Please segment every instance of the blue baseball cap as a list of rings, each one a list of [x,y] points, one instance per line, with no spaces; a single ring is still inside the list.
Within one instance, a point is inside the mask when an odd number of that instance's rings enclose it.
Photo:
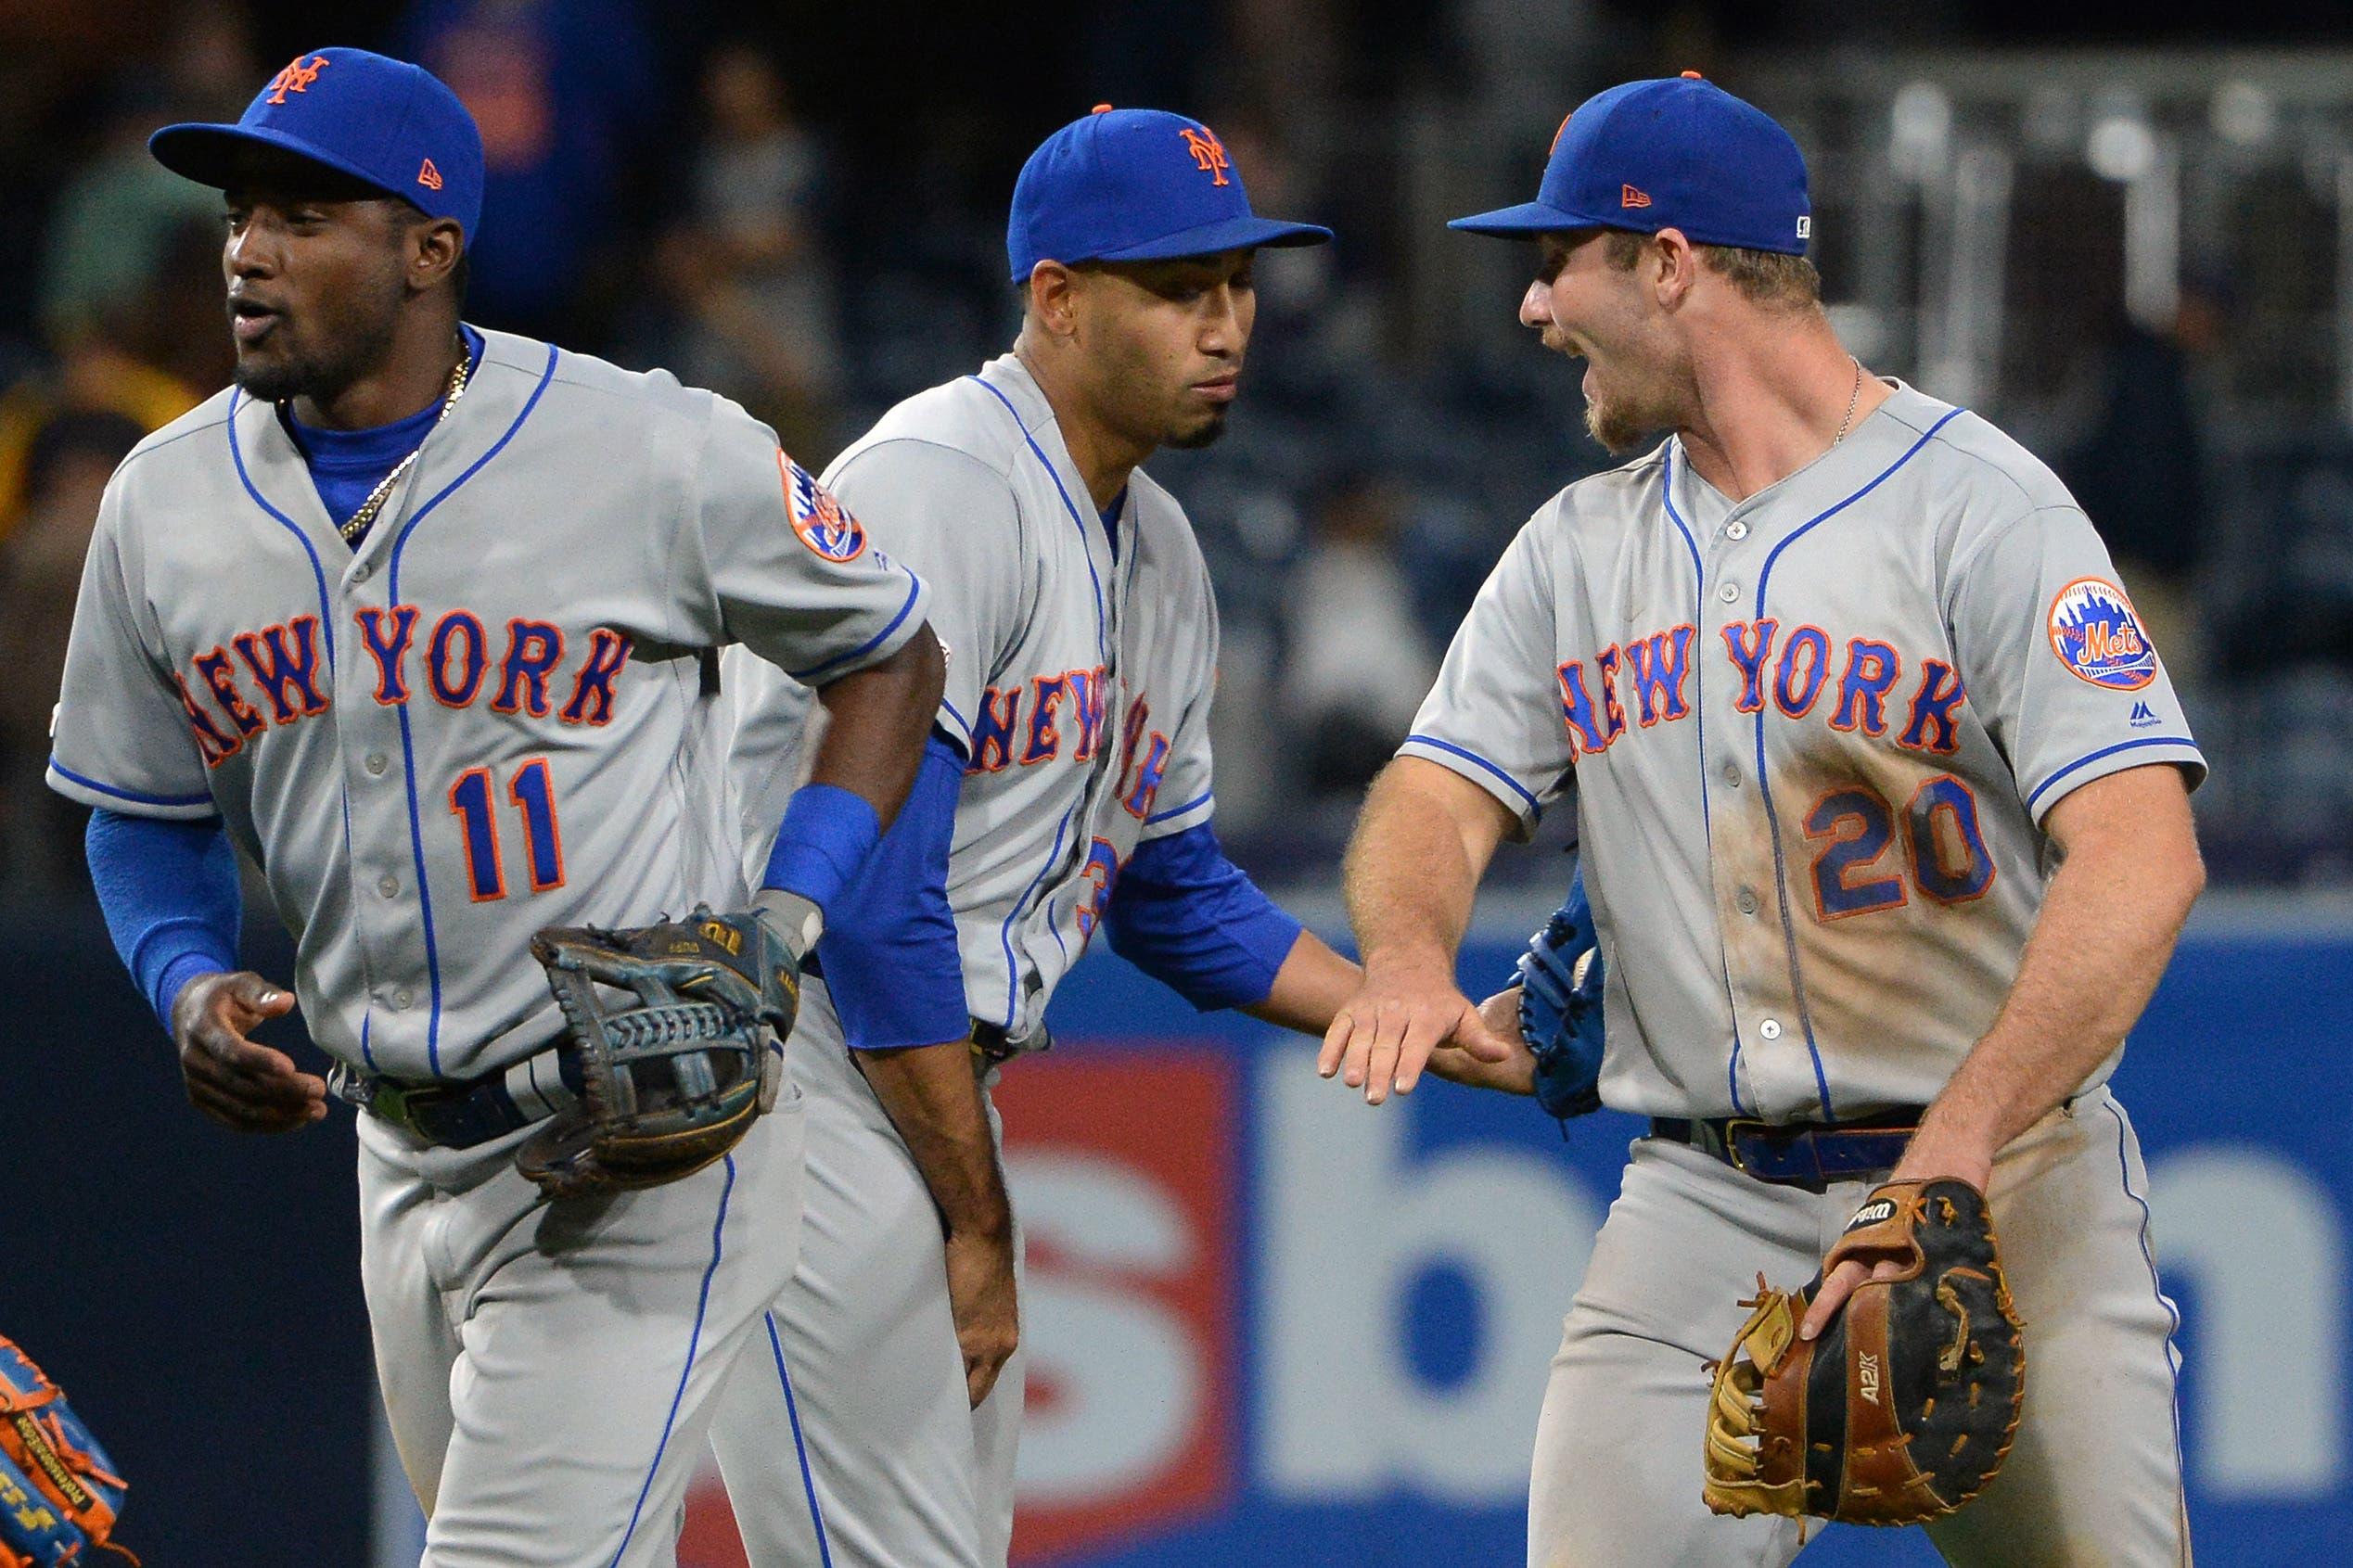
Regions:
[[[1449,227],[1478,234],[1516,236],[1552,231],[1602,227],[1653,233],[1672,226],[1697,243],[1803,255],[1810,236],[1810,208],[1804,159],[1790,134],[1764,112],[1688,71],[1679,77],[1632,82],[1601,92],[1572,111],[1555,136],[1536,200],[1452,221]]]
[[[480,222],[484,172],[482,144],[475,120],[452,90],[423,68],[357,48],[333,47],[298,56],[259,92],[235,124],[179,123],[158,130],[148,139],[149,151],[169,170],[201,184],[224,188],[238,177],[240,149],[254,146],[272,147],[328,167],[417,207],[428,216],[458,221],[470,245]]]
[[[1039,261],[1142,261],[1204,255],[1239,249],[1310,245],[1330,240],[1333,231],[1318,225],[1262,219],[1252,212],[1241,175],[1216,135],[1198,121],[1157,109],[1118,109],[1105,104],[1049,136],[1027,160],[1017,181],[1007,232],[1007,252],[1013,281],[1025,281]]]

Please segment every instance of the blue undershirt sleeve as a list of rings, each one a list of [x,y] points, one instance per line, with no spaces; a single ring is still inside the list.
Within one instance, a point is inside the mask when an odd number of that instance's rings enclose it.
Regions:
[[[1264,1002],[1303,927],[1269,899],[1225,855],[1208,822],[1140,844],[1118,876],[1106,919],[1112,950],[1177,991],[1202,1012]]]
[[[825,982],[849,1045],[861,1051],[932,1045],[966,1038],[972,1029],[954,921],[946,890],[948,864],[965,760],[949,739],[934,732],[906,802],[858,872],[825,907],[825,930],[816,948]]]
[[[236,970],[242,902],[238,868],[225,832],[218,819],[187,821],[150,818],[100,809],[93,812],[85,835],[85,854],[104,917],[119,955],[168,1032],[172,1003],[185,982],[201,975]]]

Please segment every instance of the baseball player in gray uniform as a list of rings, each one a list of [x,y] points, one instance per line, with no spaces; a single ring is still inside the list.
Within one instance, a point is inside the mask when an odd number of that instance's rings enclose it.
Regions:
[[[754,1124],[727,1157],[668,1186],[550,1203],[512,1165],[516,1148],[570,1098],[549,1046],[562,1026],[530,938],[547,925],[639,926],[697,903],[742,906],[710,669],[718,646],[740,642],[811,683],[834,719],[765,879],[795,953],[912,783],[945,673],[914,574],[889,560],[740,408],[704,392],[460,322],[463,254],[480,219],[480,138],[456,96],[422,70],[352,48],[299,56],[231,126],[169,126],[151,144],[165,166],[226,191],[224,261],[238,383],[140,444],[108,486],[75,616],[49,779],[93,808],[93,875],[123,956],[175,1038],[190,1099],[230,1128],[282,1132],[323,1117],[329,1086],[249,1033],[296,1004],[360,1115],[362,1263],[379,1377],[403,1466],[428,1515],[427,1568],[664,1564],[717,1388],[791,1271],[798,1225],[800,1116],[789,1101]],[[236,847],[257,864],[299,945],[293,995],[238,967]]]
[[[878,541],[935,585],[931,614],[951,658],[940,733],[907,807],[876,859],[886,886],[913,886],[892,858],[920,860],[927,888],[915,905],[851,894],[835,911],[786,1058],[809,1106],[807,1220],[799,1268],[770,1314],[764,1364],[748,1360],[734,1376],[712,1441],[753,1562],[761,1568],[979,1568],[1007,1561],[1023,1385],[1018,1319],[1019,1232],[1000,1175],[988,1088],[1001,1061],[1047,1045],[1042,1018],[1055,988],[1096,936],[1204,1007],[1235,1006],[1318,1034],[1356,983],[1356,968],[1275,908],[1225,859],[1215,839],[1208,721],[1217,658],[1216,608],[1203,558],[1181,506],[1138,466],[1157,447],[1214,440],[1236,390],[1256,309],[1250,274],[1257,247],[1320,242],[1327,230],[1257,218],[1221,142],[1197,121],[1107,106],[1049,137],[1024,167],[1015,192],[1007,249],[1026,314],[1014,351],[898,405],[835,463],[825,478]],[[737,761],[754,864],[802,723],[791,682],[730,656],[729,684],[743,713]]]
[[[1535,1440],[1528,1561],[1537,1565],[1780,1564],[1800,1549],[1799,1520],[1714,1517],[1701,1503],[1707,1358],[1724,1354],[1753,1281],[1804,1282],[1876,1180],[1959,1177],[1989,1192],[2028,1349],[2025,1415],[2006,1466],[1977,1501],[1928,1528],[1950,1562],[2182,1565],[2189,1561],[2174,1400],[2173,1313],[2155,1279],[2143,1171],[2129,1120],[2105,1084],[2203,880],[2186,796],[2205,771],[2168,682],[2091,524],[2046,467],[1983,419],[1865,372],[1837,341],[1816,300],[1805,166],[1787,133],[1757,109],[1691,76],[1618,86],[1579,107],[1557,136],[1537,200],[1456,225],[1538,240],[1541,265],[1519,312],[1549,347],[1582,360],[1591,429],[1617,453],[1665,429],[1666,442],[1548,501],[1507,550],[1470,611],[1410,739],[1368,798],[1346,871],[1368,979],[1329,1031],[1324,1064],[1375,1102],[1410,1089],[1440,1042],[1510,1040],[1516,988],[1478,1011],[1455,988],[1454,953],[1490,855],[1563,794],[1574,794],[1605,977],[1601,1101],[1648,1117],[1566,1322]],[[1832,1274],[1805,1320],[1818,1333],[1869,1265]],[[1490,1076],[1528,1088],[1525,1054]]]

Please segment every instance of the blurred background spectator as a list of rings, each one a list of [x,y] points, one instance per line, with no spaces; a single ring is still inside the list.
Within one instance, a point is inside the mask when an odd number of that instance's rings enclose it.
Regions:
[[[715,49],[701,72],[699,108],[704,138],[691,168],[691,205],[663,237],[657,259],[658,279],[673,316],[652,357],[692,384],[724,388],[778,430],[788,451],[813,453],[835,444],[829,426],[840,374],[836,280],[821,224],[826,159],[817,141],[795,121],[780,71],[760,46],[737,42]]]
[[[2353,16],[2316,0],[2141,6],[2128,37],[2089,12],[1960,0],[1864,15],[1818,3],[1592,0],[1531,8],[1493,0],[1110,0],[1090,6],[740,7],[699,0],[361,0],[337,10],[332,37],[418,57],[452,82],[483,126],[492,180],[472,274],[471,318],[714,386],[748,405],[815,465],[900,397],[971,367],[1009,342],[1017,304],[1002,269],[1003,211],[1018,161],[1042,134],[1098,101],[1162,104],[1208,117],[1262,208],[1334,223],[1338,245],[1263,255],[1247,390],[1225,441],[1154,465],[1189,507],[1216,575],[1226,639],[1219,722],[1221,825],[1247,864],[1323,886],[1360,787],[1403,728],[1451,629],[1503,542],[1546,495],[1607,461],[1583,435],[1575,379],[1513,321],[1528,258],[1446,234],[1445,216],[1523,196],[1562,112],[1610,80],[1699,68],[1790,123],[1815,170],[1817,257],[1835,321],[1869,365],[1998,418],[2059,467],[2105,533],[2175,671],[2217,767],[2198,803],[2219,883],[2353,886]],[[145,133],[169,119],[234,115],[275,62],[327,41],[314,10],[286,0],[93,0],[69,8],[0,0],[0,174],[19,196],[30,276],[0,309],[0,639],[24,671],[6,733],[11,782],[32,777],[94,462],[220,387],[226,374],[213,196],[168,176],[144,154]],[[11,792],[6,877],[75,881],[74,854],[38,849],[52,828]],[[1498,874],[1553,878],[1554,861],[1515,857]]]
[[[1300,728],[1306,786],[1316,796],[1339,795],[1353,803],[1402,741],[1438,669],[1438,658],[1413,615],[1414,594],[1400,560],[1400,493],[1393,483],[1376,476],[1352,476],[1329,490],[1314,514],[1311,543],[1289,580],[1288,658],[1283,701]]]
[[[23,468],[24,503],[15,526],[0,542],[0,664],[13,678],[0,684],[0,867],[34,886],[63,887],[83,883],[81,829],[88,811],[45,787],[48,733],[82,571],[102,491],[114,468],[147,431],[140,422],[119,413],[73,410],[46,418],[32,442]]]

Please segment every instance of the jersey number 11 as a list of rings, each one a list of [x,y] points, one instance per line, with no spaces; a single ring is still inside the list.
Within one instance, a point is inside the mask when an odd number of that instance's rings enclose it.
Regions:
[[[493,811],[492,773],[489,767],[475,767],[461,773],[449,791],[450,808],[459,820],[465,845],[469,893],[474,902],[492,901],[506,896],[498,826]],[[505,794],[522,820],[531,891],[537,894],[563,886],[564,876],[560,838],[548,761],[535,757],[516,767]]]

